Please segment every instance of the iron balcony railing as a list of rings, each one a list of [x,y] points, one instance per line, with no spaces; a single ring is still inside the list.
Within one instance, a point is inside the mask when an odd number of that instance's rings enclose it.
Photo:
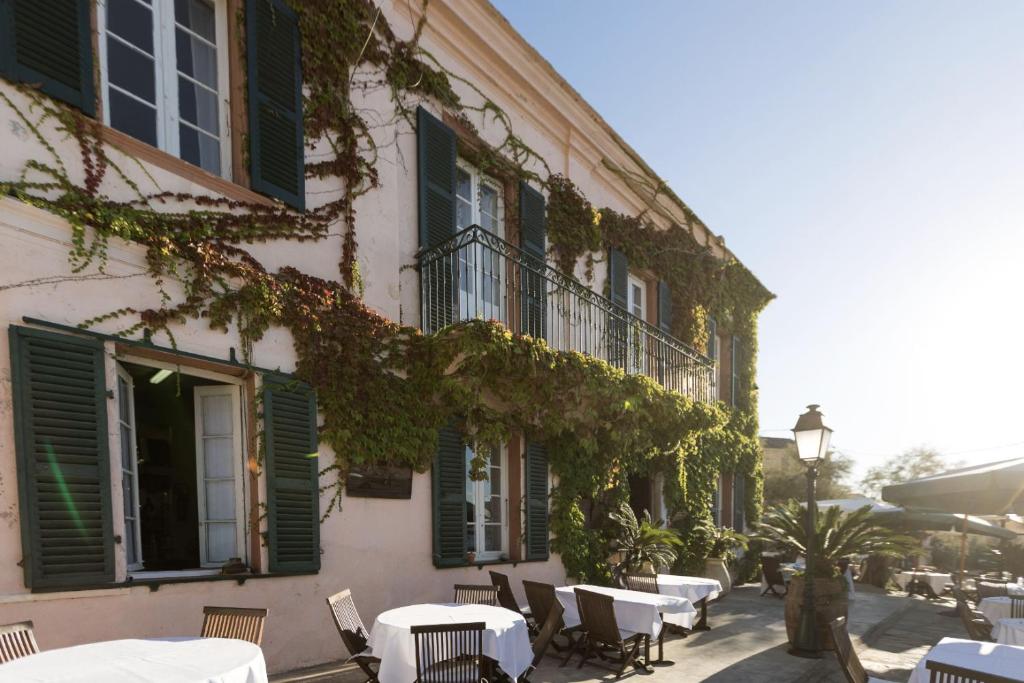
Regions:
[[[477,226],[470,226],[445,242],[422,252],[419,257],[423,332],[430,334],[454,323],[480,318],[497,320],[511,330],[544,339],[553,349],[580,352],[606,361],[632,374],[644,373],[666,387],[700,401],[717,400],[714,362],[660,329],[644,321],[570,277],[546,265],[542,258],[532,255]]]

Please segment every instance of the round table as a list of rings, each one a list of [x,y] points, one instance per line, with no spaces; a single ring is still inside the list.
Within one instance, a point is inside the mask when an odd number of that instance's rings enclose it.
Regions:
[[[105,683],[267,683],[266,666],[261,648],[246,641],[230,639],[190,638],[152,639],[134,639],[106,641],[46,651],[0,665],[0,683],[94,683],[99,680]]]
[[[497,662],[500,668],[514,680],[527,670],[533,658],[526,621],[521,615],[504,608],[484,605],[418,604],[389,610],[379,615],[372,627],[368,644],[374,656],[381,659],[378,677],[379,683],[412,683],[417,679],[415,642],[410,630],[411,626],[484,622],[483,654]]]
[[[978,610],[982,612],[989,621],[994,625],[1001,619],[1010,618],[1012,602],[1011,598],[1003,596],[983,598],[978,605]]]
[[[1003,618],[996,622],[992,632],[996,642],[1005,645],[1024,646],[1024,618]]]

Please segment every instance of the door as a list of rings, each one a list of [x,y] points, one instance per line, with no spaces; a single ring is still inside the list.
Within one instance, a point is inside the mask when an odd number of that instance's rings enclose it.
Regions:
[[[119,436],[120,440],[122,496],[124,513],[124,543],[126,552],[127,570],[132,571],[141,570],[143,565],[139,514],[138,461],[133,378],[119,362],[117,368]]]
[[[243,457],[241,415],[239,388],[233,385],[209,385],[194,387],[198,509],[200,540],[200,561],[202,567],[220,567],[230,558],[241,557],[244,543]]]

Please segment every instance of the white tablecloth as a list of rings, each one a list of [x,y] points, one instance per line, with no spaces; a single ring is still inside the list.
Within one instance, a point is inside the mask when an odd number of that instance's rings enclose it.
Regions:
[[[1001,596],[983,598],[978,605],[978,610],[982,612],[989,621],[994,625],[1001,619],[1010,618],[1012,602],[1009,597]]]
[[[659,574],[657,577],[659,592],[664,595],[679,597],[689,600],[691,604],[696,605],[702,600],[713,601],[722,591],[722,587],[719,581],[711,578]],[[693,616],[688,613],[683,614],[664,614],[663,618],[665,622],[686,628],[691,628],[693,621]]]
[[[1024,618],[1004,618],[995,623],[993,630],[993,636],[997,643],[1007,645],[1024,646]]]
[[[574,588],[579,588],[612,596],[614,600],[614,609],[618,627],[623,630],[648,634],[653,638],[659,637],[663,623],[661,614],[672,615],[671,622],[686,628],[692,628],[696,615],[696,610],[688,599],[681,597],[588,585],[558,587],[555,592],[565,611],[563,617],[566,626],[571,627],[579,625],[580,621]]]
[[[941,595],[945,589],[945,585],[952,582],[952,575],[947,573],[939,573],[915,571],[904,571],[894,575],[893,580],[905,591],[912,578],[928,584],[937,595]]]
[[[944,638],[922,658],[909,677],[908,683],[929,683],[929,673],[926,668],[926,662],[930,660],[951,664],[986,673],[995,674],[1019,681],[1024,681],[1024,648],[1004,645],[952,638]]]
[[[410,626],[483,622],[487,625],[483,635],[483,654],[496,661],[502,670],[515,680],[530,666],[533,656],[526,622],[522,616],[504,608],[484,605],[420,604],[389,610],[379,615],[371,630],[369,645],[373,655],[381,659],[378,677],[379,683],[413,683],[416,678],[416,660],[415,643]]]
[[[1024,585],[1013,583],[1007,583],[1007,591],[1009,596],[1024,597]]]
[[[47,651],[0,665],[0,682],[9,683],[267,683],[266,666],[261,648],[247,641],[215,638],[179,638],[159,640],[119,640],[100,642]]]

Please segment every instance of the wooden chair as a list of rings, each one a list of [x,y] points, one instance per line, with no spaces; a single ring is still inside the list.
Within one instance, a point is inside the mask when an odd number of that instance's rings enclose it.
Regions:
[[[761,558],[762,564],[763,577],[767,585],[760,595],[763,596],[770,592],[777,597],[783,597],[788,591],[785,581],[780,568],[780,561],[778,557],[764,556]],[[780,594],[775,590],[775,586],[782,586],[784,591]]]
[[[553,610],[558,609],[561,615],[564,610],[556,595],[555,587],[551,584],[525,580],[523,584],[531,614],[537,624],[543,626],[547,621],[549,613]],[[568,644],[564,646],[553,640],[550,645],[557,652],[561,652],[566,649],[571,649],[575,643],[574,634],[580,631],[581,627],[566,628],[563,620],[560,615],[556,634],[563,636],[568,639]]]
[[[529,683],[529,678],[539,665],[545,655],[548,648],[553,642],[554,637],[563,627],[563,617],[564,609],[560,602],[556,600],[549,611],[547,617],[541,626],[537,636],[533,643],[533,658],[530,666],[526,672],[520,676],[519,683]]]
[[[415,644],[417,683],[478,683],[491,678],[491,667],[483,654],[483,643],[484,622],[473,623],[411,626]]]
[[[335,624],[344,643],[350,654],[346,663],[356,663],[367,677],[366,683],[377,683],[377,672],[373,667],[379,667],[380,659],[371,655],[368,650],[367,636],[368,632],[363,623],[352,598],[350,589],[346,589],[327,598],[327,603],[330,609]]]
[[[656,574],[638,573],[624,573],[624,578],[627,589],[642,592],[658,594],[659,590]]]
[[[868,675],[864,669],[857,655],[848,632],[845,617],[839,617],[829,623],[829,627],[835,647],[835,653],[845,677],[848,683],[883,683],[884,679],[875,678]]]
[[[265,621],[268,614],[268,609],[248,608],[220,607],[205,606],[203,610],[204,615],[201,636],[205,638],[224,638],[245,640],[259,646],[262,640]]]
[[[0,626],[0,664],[38,653],[39,649],[34,637],[33,624],[32,620]]]
[[[1004,597],[1008,595],[1006,582],[999,582],[987,580],[978,580],[976,583],[977,588],[978,602],[987,597]]]
[[[582,646],[583,654],[578,669],[595,656],[619,665],[609,669],[615,673],[617,678],[622,676],[627,666],[631,664],[637,669],[647,671],[646,667],[637,660],[642,645],[650,640],[646,634],[619,630],[613,607],[614,597],[577,588],[575,592],[584,637],[578,640],[577,646],[569,657]],[[604,650],[608,649],[618,652],[618,658],[610,657]]]
[[[970,599],[966,592],[961,587],[954,585],[951,590],[954,597],[957,602],[958,606],[962,603],[970,608],[972,604]]]
[[[1011,601],[1011,618],[1024,618],[1024,596],[1009,596]]]
[[[454,598],[454,602],[458,604],[479,604],[484,605],[497,606],[499,591],[498,587],[491,585],[473,585],[455,584],[454,589],[455,593]]]
[[[502,573],[494,571],[489,571],[492,585],[498,589],[498,604],[502,607],[522,615],[529,623],[531,614],[529,610],[523,610],[518,604],[515,598],[508,576]]]
[[[1009,678],[994,674],[980,672],[949,664],[929,660],[924,664],[929,672],[929,683],[1013,683],[1021,679]]]
[[[973,640],[984,642],[992,642],[992,625],[984,615],[979,611],[971,608],[965,604],[957,606],[963,625],[969,636]]]

